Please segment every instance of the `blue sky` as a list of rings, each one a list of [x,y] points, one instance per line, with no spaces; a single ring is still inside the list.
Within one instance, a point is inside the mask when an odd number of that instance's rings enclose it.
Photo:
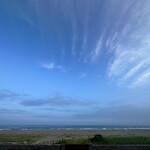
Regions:
[[[0,124],[48,124],[52,125],[59,124],[94,124],[99,125],[103,124],[114,125],[126,125],[131,124],[146,125],[150,124],[149,116],[150,112],[150,97],[149,93],[150,89],[150,0],[89,0],[32,0],[1,0],[0,3],[0,100]]]

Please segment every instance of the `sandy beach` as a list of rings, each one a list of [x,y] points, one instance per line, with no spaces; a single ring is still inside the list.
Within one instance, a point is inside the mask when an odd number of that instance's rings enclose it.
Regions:
[[[150,136],[150,129],[131,129],[129,130],[2,130],[1,129],[0,134],[17,135],[15,134],[20,135],[24,134],[28,135],[32,134],[33,135],[44,135],[44,138],[39,139],[35,144],[51,144],[56,142],[57,141],[64,139],[78,139],[92,137],[97,134],[100,134],[104,136],[138,136]]]

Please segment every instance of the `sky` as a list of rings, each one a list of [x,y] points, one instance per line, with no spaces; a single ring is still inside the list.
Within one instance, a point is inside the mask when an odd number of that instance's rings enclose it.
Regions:
[[[150,0],[67,0],[0,0],[0,96],[0,125],[19,125],[23,124],[34,125],[150,125],[150,121],[149,117],[150,111],[150,14]]]

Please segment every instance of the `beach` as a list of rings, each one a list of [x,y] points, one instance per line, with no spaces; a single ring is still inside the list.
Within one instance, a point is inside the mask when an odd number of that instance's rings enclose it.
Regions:
[[[65,139],[77,139],[88,138],[92,137],[97,134],[100,134],[105,137],[109,136],[110,137],[128,137],[139,136],[150,137],[150,129],[131,129],[125,130],[126,129],[122,130],[0,130],[0,135],[7,135],[11,136],[16,135],[42,135],[42,138],[40,138],[32,144],[52,144],[60,140]]]

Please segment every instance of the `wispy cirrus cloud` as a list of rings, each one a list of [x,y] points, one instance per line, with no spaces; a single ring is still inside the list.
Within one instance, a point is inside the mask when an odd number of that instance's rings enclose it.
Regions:
[[[150,84],[150,70],[147,71],[138,76],[138,78],[134,81],[130,87],[135,87],[143,85],[143,84],[146,85]]]
[[[111,79],[112,78],[116,79],[119,84],[122,85],[127,82],[129,82],[129,86],[133,87],[137,85],[139,85],[143,83],[145,83],[146,79],[148,81],[149,78],[148,77],[149,71],[146,71],[150,69],[149,67],[150,65],[150,55],[148,55],[150,44],[144,45],[146,44],[142,44],[138,47],[135,47],[129,46],[129,48],[125,47],[124,46],[117,49],[116,48],[114,59],[112,63],[110,63],[108,70],[108,75]],[[136,84],[139,83],[141,83],[140,84]]]
[[[114,35],[109,36],[106,42],[106,45],[110,51],[113,56],[113,58],[110,62],[108,68],[108,74],[109,78],[113,79],[119,85],[127,86],[130,87],[134,87],[142,85],[148,82],[149,78],[150,60],[149,50],[150,48],[150,38],[149,34],[150,34],[149,30],[150,24],[149,25],[150,15],[150,8],[146,5],[150,4],[147,0],[143,2],[144,3],[138,2],[132,10],[129,6],[128,12],[130,16],[126,21],[123,28],[114,33]],[[139,12],[137,13],[132,13],[134,12]]]
[[[95,49],[91,52],[91,61],[94,62],[95,62],[96,58],[99,56],[102,49],[102,47],[103,43],[102,45],[103,36],[102,34],[97,42]]]

